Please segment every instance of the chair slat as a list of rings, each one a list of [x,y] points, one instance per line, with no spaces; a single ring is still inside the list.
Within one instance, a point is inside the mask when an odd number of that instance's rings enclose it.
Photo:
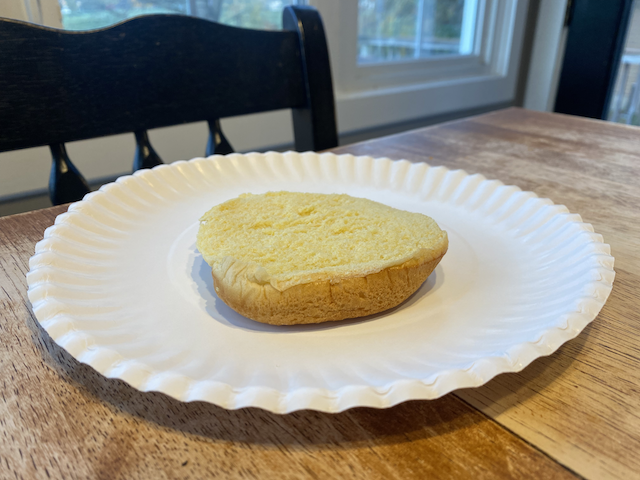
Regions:
[[[82,199],[90,190],[89,185],[69,158],[64,144],[59,143],[50,145],[52,157],[52,165],[49,183],[49,192],[52,203],[56,205],[77,201]]]
[[[221,125],[219,119],[208,121],[209,129],[209,137],[206,149],[205,155],[208,156],[216,154],[223,155],[229,154],[235,152],[222,131]]]
[[[162,164],[163,162],[159,156],[153,148],[151,144],[146,130],[139,130],[134,132],[136,141],[136,148],[133,165],[133,172],[141,169],[150,168]]]

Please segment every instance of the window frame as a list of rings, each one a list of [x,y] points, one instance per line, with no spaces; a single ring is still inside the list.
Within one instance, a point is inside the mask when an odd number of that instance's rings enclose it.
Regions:
[[[494,0],[465,0],[465,7],[472,5],[468,10],[477,11],[472,34],[474,38],[469,53],[405,59],[399,60],[358,63],[358,6],[356,2],[347,2],[329,5],[340,10],[335,12],[349,23],[335,32],[342,47],[339,54],[344,60],[341,65],[341,87],[346,91],[354,91],[429,82],[443,79],[486,74],[491,72],[490,60],[493,53],[489,42],[483,41],[488,31],[495,36],[495,20],[497,9],[491,7],[498,3]],[[322,0],[311,1],[316,7],[322,9],[326,2]],[[468,39],[461,38],[461,42],[467,43]],[[469,19],[463,18],[463,22],[469,23]]]
[[[476,28],[476,46],[474,54],[450,58],[427,58],[381,65],[357,65],[357,2],[346,2],[338,0],[309,0],[309,4],[319,9],[324,21],[332,63],[339,127],[342,132],[349,132],[492,105],[514,102],[519,64],[529,0],[480,0],[485,8],[479,8],[481,19]]]

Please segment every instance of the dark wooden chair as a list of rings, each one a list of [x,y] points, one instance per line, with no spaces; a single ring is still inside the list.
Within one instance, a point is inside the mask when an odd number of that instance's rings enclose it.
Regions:
[[[338,145],[332,82],[324,28],[318,12],[311,7],[289,6],[283,12],[284,31],[265,31],[236,28],[192,17],[172,15],[155,15],[135,18],[108,28],[86,32],[64,31],[0,18],[0,152],[49,144],[53,160],[49,187],[52,203],[57,204],[78,200],[89,191],[88,184],[68,158],[64,143],[79,140],[130,132],[134,133],[137,145],[133,169],[152,167],[162,162],[149,143],[147,129],[207,120],[210,127],[210,137],[206,150],[206,155],[231,153],[232,149],[220,128],[220,118],[287,108],[292,109],[296,150],[325,150]]]

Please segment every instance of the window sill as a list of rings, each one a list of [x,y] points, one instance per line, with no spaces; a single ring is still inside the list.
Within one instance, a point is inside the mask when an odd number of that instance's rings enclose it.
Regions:
[[[336,92],[336,103],[338,114],[338,124],[341,135],[355,131],[444,114],[451,112],[482,107],[511,101],[514,97],[516,83],[505,77],[498,75],[483,75],[437,81],[421,84],[367,90],[355,92]]]

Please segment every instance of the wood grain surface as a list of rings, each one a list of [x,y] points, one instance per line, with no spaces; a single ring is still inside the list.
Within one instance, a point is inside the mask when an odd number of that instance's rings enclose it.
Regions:
[[[497,112],[339,149],[343,152],[421,161],[482,174],[536,193],[566,206],[593,226],[611,247],[615,260],[616,278],[611,296],[598,317],[578,338],[566,344],[550,357],[539,359],[521,373],[500,375],[482,388],[460,391],[456,395],[585,478],[640,478],[640,129],[577,117],[509,109]]]
[[[335,152],[402,158],[479,172],[564,204],[592,224],[612,247],[617,274],[612,295],[597,319],[579,336],[548,357],[539,359],[519,374],[502,374],[481,388],[459,391],[434,401],[411,401],[386,410],[358,408],[334,415],[308,411],[278,416],[253,407],[232,412],[203,402],[185,404],[158,393],[141,393],[118,380],[108,379],[80,363],[51,341],[34,318],[27,298],[25,276],[35,244],[63,206],[0,219],[0,478],[531,478],[640,478],[640,313],[640,261],[637,256],[640,239],[640,129],[551,114],[512,109],[341,148]]]

